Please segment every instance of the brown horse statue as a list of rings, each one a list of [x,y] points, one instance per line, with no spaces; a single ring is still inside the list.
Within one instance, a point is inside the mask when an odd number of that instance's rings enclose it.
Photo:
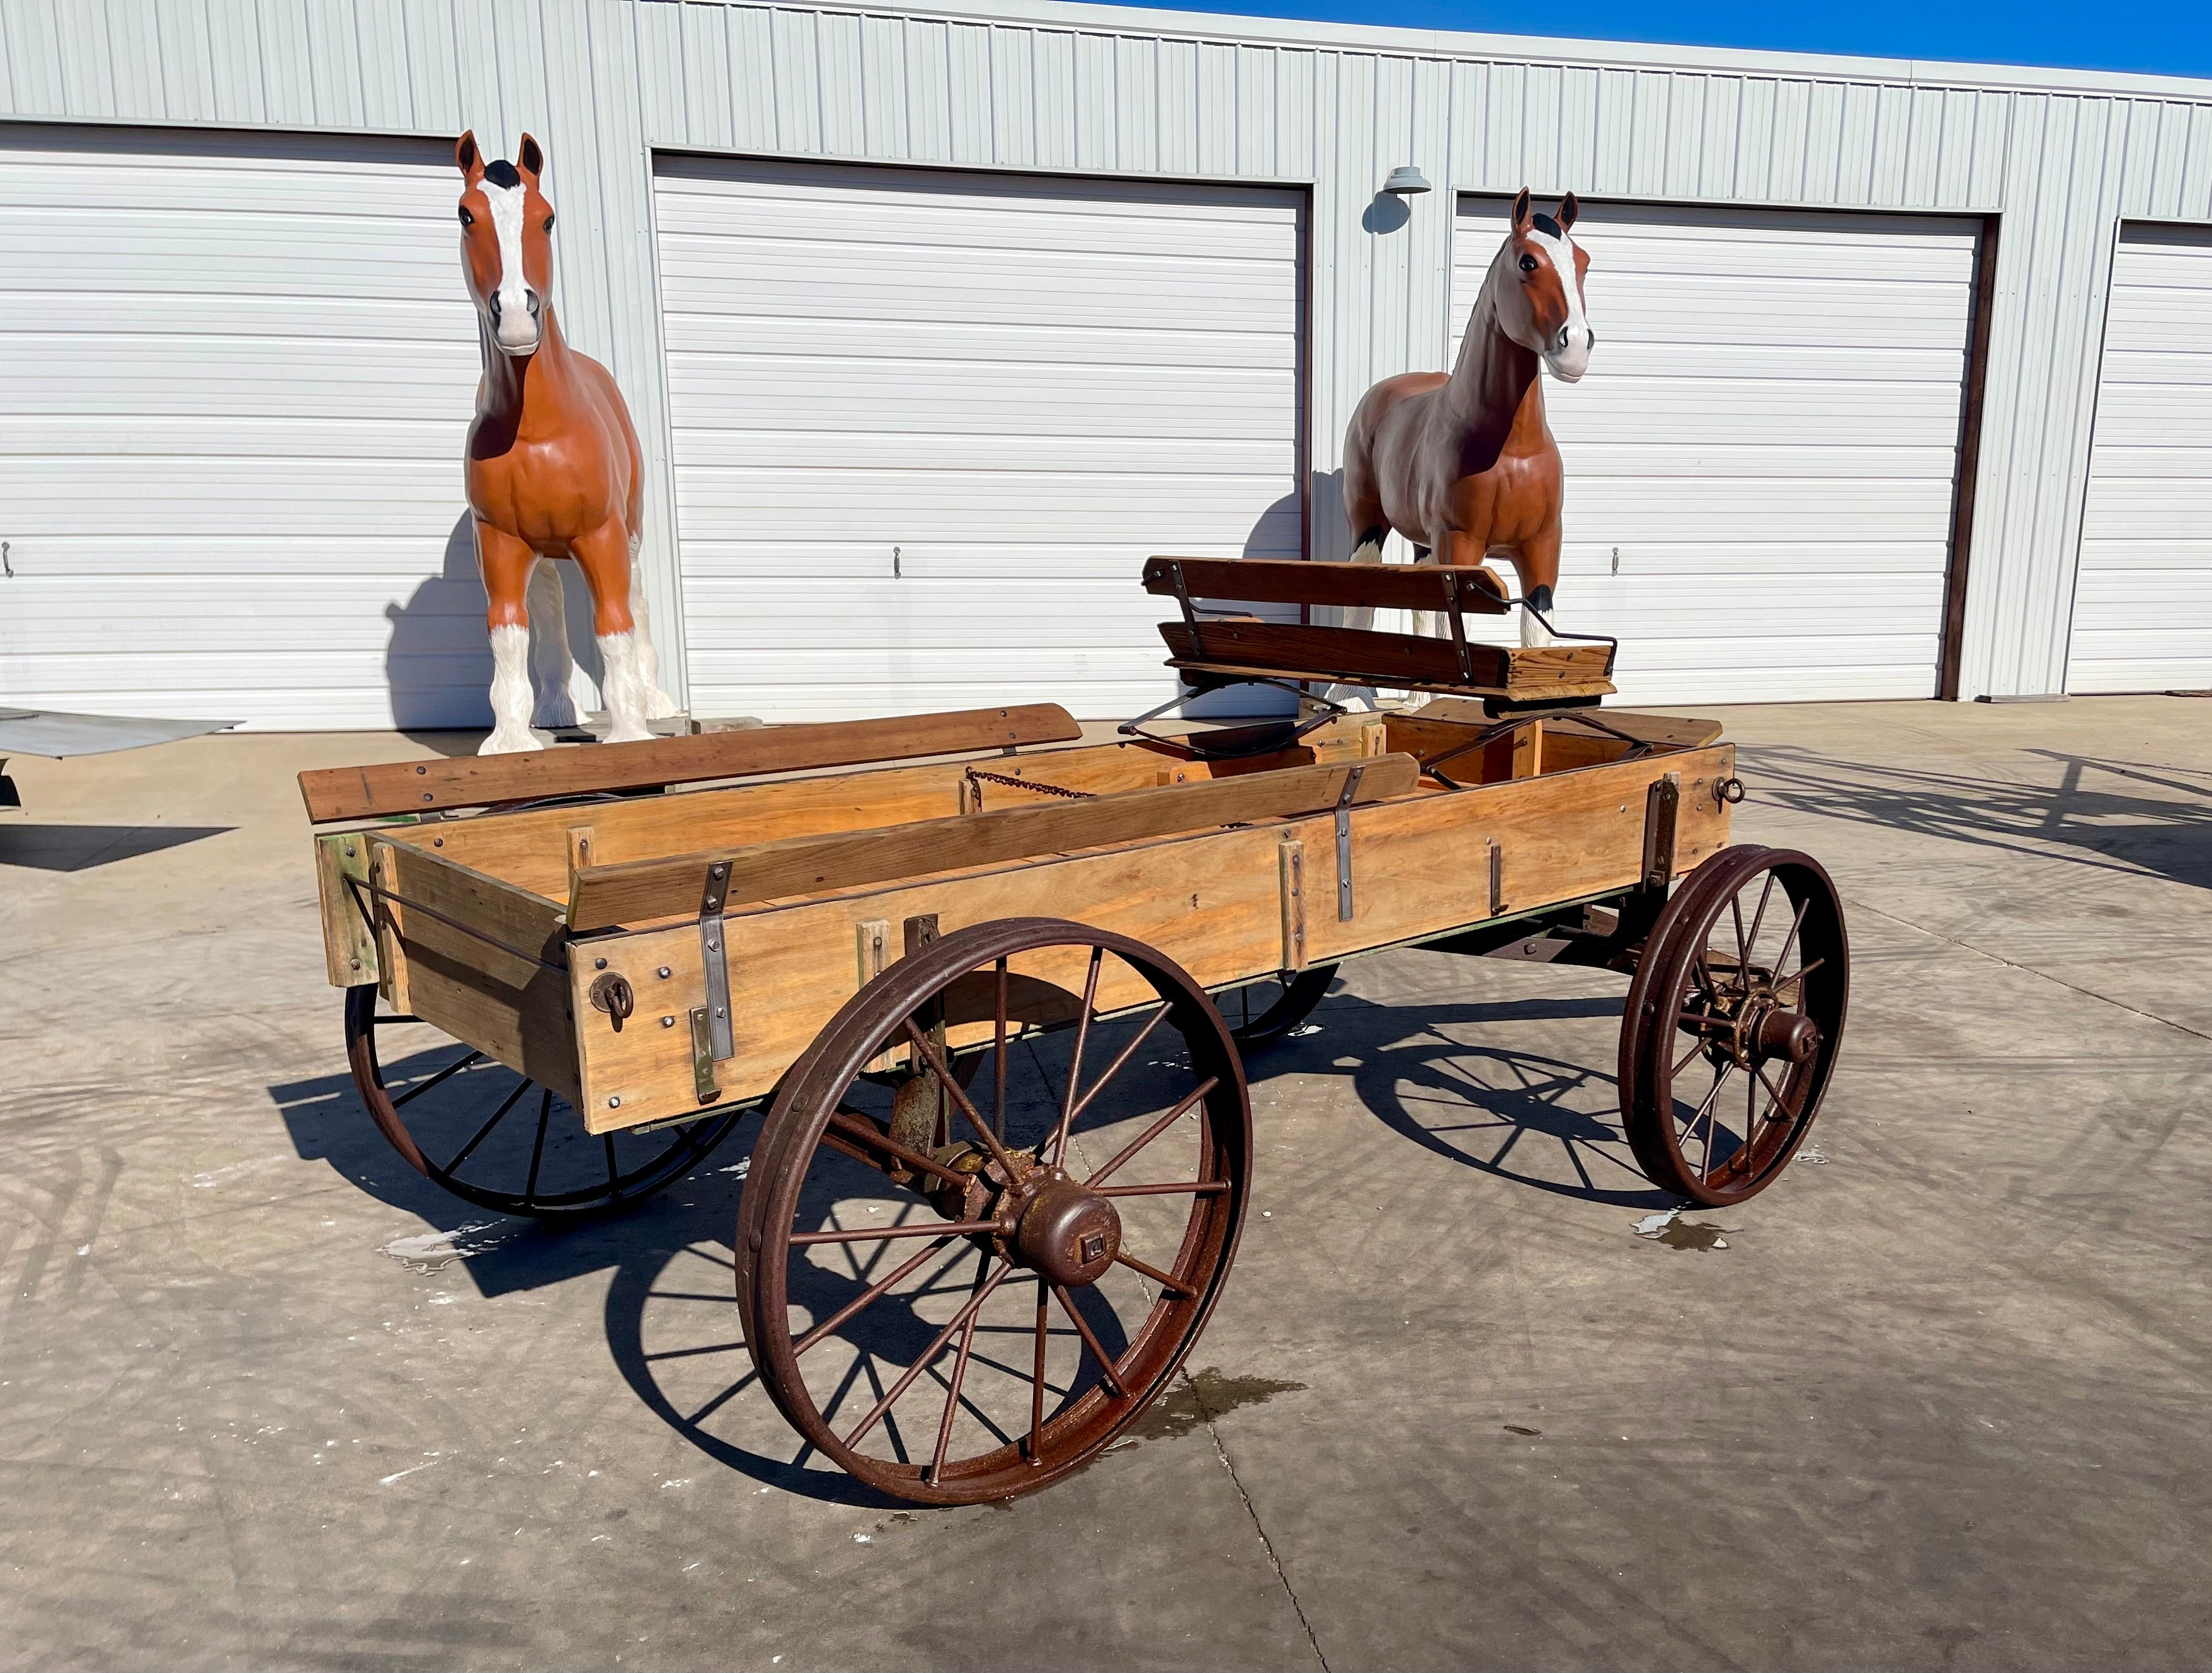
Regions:
[[[471,131],[458,140],[454,156],[465,181],[459,208],[464,270],[478,313],[483,369],[467,441],[465,474],[495,668],[489,694],[496,724],[480,753],[498,754],[544,748],[530,726],[537,705],[565,703],[568,664],[557,571],[541,559],[573,559],[590,587],[611,743],[650,737],[647,721],[678,712],[660,686],[642,591],[635,585],[634,563],[641,536],[643,473],[640,445],[620,391],[604,366],[565,345],[551,306],[551,206],[542,193],[543,150],[525,133],[514,161],[483,162]],[[532,690],[527,599],[534,591],[559,654],[540,663],[541,688]]]
[[[1492,555],[1510,560],[1522,581],[1523,644],[1546,643],[1561,544],[1562,468],[1545,415],[1539,364],[1568,384],[1583,377],[1595,338],[1585,315],[1583,285],[1589,258],[1569,236],[1579,210],[1572,193],[1563,199],[1556,217],[1533,214],[1526,187],[1513,200],[1511,227],[1486,273],[1452,373],[1409,373],[1380,381],[1362,397],[1347,429],[1344,484],[1355,561],[1380,561],[1382,543],[1394,528],[1416,548],[1416,559],[1480,567],[1496,591],[1504,591],[1484,563]]]

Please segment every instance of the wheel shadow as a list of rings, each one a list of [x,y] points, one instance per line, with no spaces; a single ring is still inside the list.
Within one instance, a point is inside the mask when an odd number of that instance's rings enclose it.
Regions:
[[[1667,1209],[1682,1199],[1650,1184],[1636,1163],[1623,1131],[1613,1063],[1617,1028],[1578,1029],[1574,1051],[1547,1051],[1501,1044],[1486,1037],[1506,1027],[1619,1019],[1621,1002],[1611,997],[1552,997],[1412,1005],[1379,1003],[1340,991],[1324,999],[1311,1020],[1319,1031],[1294,1037],[1246,1059],[1255,1085],[1291,1074],[1347,1075],[1364,1106],[1393,1132],[1438,1156],[1531,1190],[1612,1206]]]
[[[453,1197],[406,1165],[378,1133],[346,1073],[270,1086],[299,1155],[324,1162],[358,1188],[433,1230],[386,1245],[384,1253],[424,1270],[459,1270],[489,1300],[606,1274],[602,1327],[612,1366],[641,1405],[705,1458],[766,1488],[860,1508],[915,1509],[823,1464],[763,1397],[735,1308],[733,1230],[762,1119],[749,1116],[696,1171],[624,1213],[561,1227],[495,1215]],[[1348,1079],[1361,1103],[1393,1133],[1439,1156],[1527,1188],[1622,1207],[1668,1207],[1679,1200],[1645,1184],[1621,1136],[1612,1076],[1553,1051],[1488,1043],[1479,1037],[1504,1028],[1563,1027],[1620,1015],[1616,998],[1551,997],[1418,1005],[1387,1004],[1339,990],[1315,1011],[1316,1027],[1251,1055],[1246,1065],[1261,1099],[1272,1082],[1303,1074]],[[793,1297],[817,1318],[836,1310],[867,1282],[815,1268]],[[885,1351],[916,1347],[938,1328],[915,1317],[871,1318],[871,1333],[890,1331]],[[1110,1354],[1125,1346],[1113,1310],[1085,1311]],[[1114,1027],[1093,1035],[1099,1062],[1115,1047]],[[809,1212],[830,1213],[835,1203],[810,1198]],[[1100,1122],[1078,1121],[1078,1139]]]

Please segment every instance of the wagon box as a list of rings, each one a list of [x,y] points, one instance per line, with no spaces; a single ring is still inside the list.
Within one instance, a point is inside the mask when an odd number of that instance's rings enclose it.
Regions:
[[[1354,567],[1166,559],[1147,571],[1184,614],[1161,629],[1185,693],[1251,680],[1302,690],[1295,718],[1161,736],[1143,716],[1102,743],[1049,704],[302,775],[316,838],[326,961],[345,997],[349,1057],[368,1112],[410,1164],[472,1203],[553,1220],[606,1211],[680,1178],[750,1116],[761,1114],[734,1242],[740,1322],[765,1388],[823,1459],[918,1502],[976,1502],[1056,1480],[1121,1434],[1181,1366],[1226,1279],[1249,1197],[1253,1143],[1244,1060],[1296,1031],[1346,960],[1400,946],[1575,963],[1628,975],[1617,1077],[1625,1136],[1651,1179],[1692,1201],[1739,1203],[1770,1184],[1806,1137],[1833,1067],[1847,993],[1848,951],[1833,885],[1806,856],[1728,844],[1736,756],[1714,723],[1609,711],[1610,641],[1501,649],[1470,644],[1462,618],[1498,601],[1467,579]],[[1437,607],[1449,639],[1304,625],[1270,639],[1232,602],[1242,582],[1247,602]],[[1443,692],[1413,711],[1354,712],[1315,691],[1343,676]]]

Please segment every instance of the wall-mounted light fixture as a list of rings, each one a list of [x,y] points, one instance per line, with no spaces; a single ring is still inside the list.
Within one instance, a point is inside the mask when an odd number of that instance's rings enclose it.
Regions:
[[[1432,189],[1431,184],[1415,166],[1407,164],[1395,168],[1383,185],[1382,191],[1385,193],[1404,196],[1429,192]]]

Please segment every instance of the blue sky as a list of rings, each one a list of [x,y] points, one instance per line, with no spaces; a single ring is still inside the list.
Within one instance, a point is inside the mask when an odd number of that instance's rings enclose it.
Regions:
[[[1954,0],[1869,0],[1847,6],[1730,0],[1683,4],[1680,0],[1589,0],[1571,4],[1523,0],[1255,0],[1242,4],[1182,0],[1175,9],[1361,23],[1613,39],[1846,53],[2212,76],[2212,5],[2050,3],[2050,0],[1972,3]]]

